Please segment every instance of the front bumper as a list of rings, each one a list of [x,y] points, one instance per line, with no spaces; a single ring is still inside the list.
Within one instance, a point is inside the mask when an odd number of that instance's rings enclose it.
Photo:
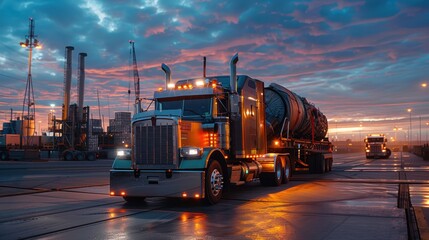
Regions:
[[[366,152],[366,156],[369,157],[385,157],[389,154],[386,152]]]
[[[135,171],[131,169],[112,169],[110,172],[110,195],[115,196],[149,197],[187,197],[204,198],[204,184],[205,176],[204,171],[192,170],[185,171],[181,170],[174,171],[160,170],[143,170]]]

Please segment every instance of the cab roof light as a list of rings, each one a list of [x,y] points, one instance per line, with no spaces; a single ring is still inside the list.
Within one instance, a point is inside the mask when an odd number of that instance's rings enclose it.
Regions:
[[[174,89],[175,88],[175,84],[173,83],[168,83],[167,88],[170,89]]]
[[[195,83],[195,84],[197,87],[201,87],[204,86],[204,81],[202,80],[197,80]]]

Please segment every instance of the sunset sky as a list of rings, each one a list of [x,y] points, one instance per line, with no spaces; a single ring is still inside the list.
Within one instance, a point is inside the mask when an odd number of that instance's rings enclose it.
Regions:
[[[28,50],[19,46],[19,42],[25,41],[30,17],[35,20],[35,32],[44,48],[33,50],[32,78],[36,105],[36,122],[41,121],[43,130],[47,128],[47,116],[52,103],[57,116],[61,116],[61,106],[63,102],[64,60],[66,46],[74,46],[73,59],[72,103],[76,102],[77,65],[78,53],[87,52],[86,63],[85,104],[91,107],[93,118],[98,118],[97,89],[100,96],[101,113],[105,119],[113,118],[116,111],[129,111],[128,88],[132,90],[129,104],[133,104],[133,83],[129,72],[130,50],[129,40],[135,41],[141,85],[141,97],[152,97],[154,90],[165,85],[163,73],[160,68],[161,63],[167,63],[172,71],[173,80],[202,76],[202,57],[207,56],[207,76],[229,75],[229,59],[234,53],[239,52],[238,72],[264,81],[266,86],[273,82],[280,84],[312,102],[328,117],[330,128],[329,135],[341,139],[352,138],[356,140],[370,132],[382,132],[394,137],[394,127],[402,129],[395,134],[403,140],[407,137],[410,119],[407,109],[411,107],[412,139],[426,141],[429,128],[429,87],[424,87],[424,83],[429,84],[429,0],[403,0],[399,1],[381,0],[350,0],[256,1],[238,0],[234,1],[146,0],[135,1],[115,0],[72,0],[50,1],[44,0],[30,1],[0,0],[0,122],[9,121],[11,107],[16,114],[21,114],[27,77]]]

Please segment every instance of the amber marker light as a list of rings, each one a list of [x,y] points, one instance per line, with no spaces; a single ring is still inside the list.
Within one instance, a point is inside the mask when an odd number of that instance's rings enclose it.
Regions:
[[[199,194],[195,194],[195,198],[200,198],[200,195]]]
[[[182,193],[182,197],[186,198],[187,197],[187,193]]]
[[[115,194],[114,190],[113,192],[112,190],[110,193],[111,196],[114,196]]]
[[[427,83],[422,83],[421,86],[425,88],[427,87]]]
[[[125,196],[126,194],[123,190],[121,193],[121,196]]]

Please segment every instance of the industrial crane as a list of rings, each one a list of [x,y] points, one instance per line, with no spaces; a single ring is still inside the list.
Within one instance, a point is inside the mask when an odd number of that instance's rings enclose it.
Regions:
[[[133,40],[131,40],[129,41],[130,45],[130,55],[132,55],[132,68],[134,80],[135,100],[135,107],[136,105],[135,113],[141,112],[141,108],[140,89],[140,82],[137,64],[135,49]]]

